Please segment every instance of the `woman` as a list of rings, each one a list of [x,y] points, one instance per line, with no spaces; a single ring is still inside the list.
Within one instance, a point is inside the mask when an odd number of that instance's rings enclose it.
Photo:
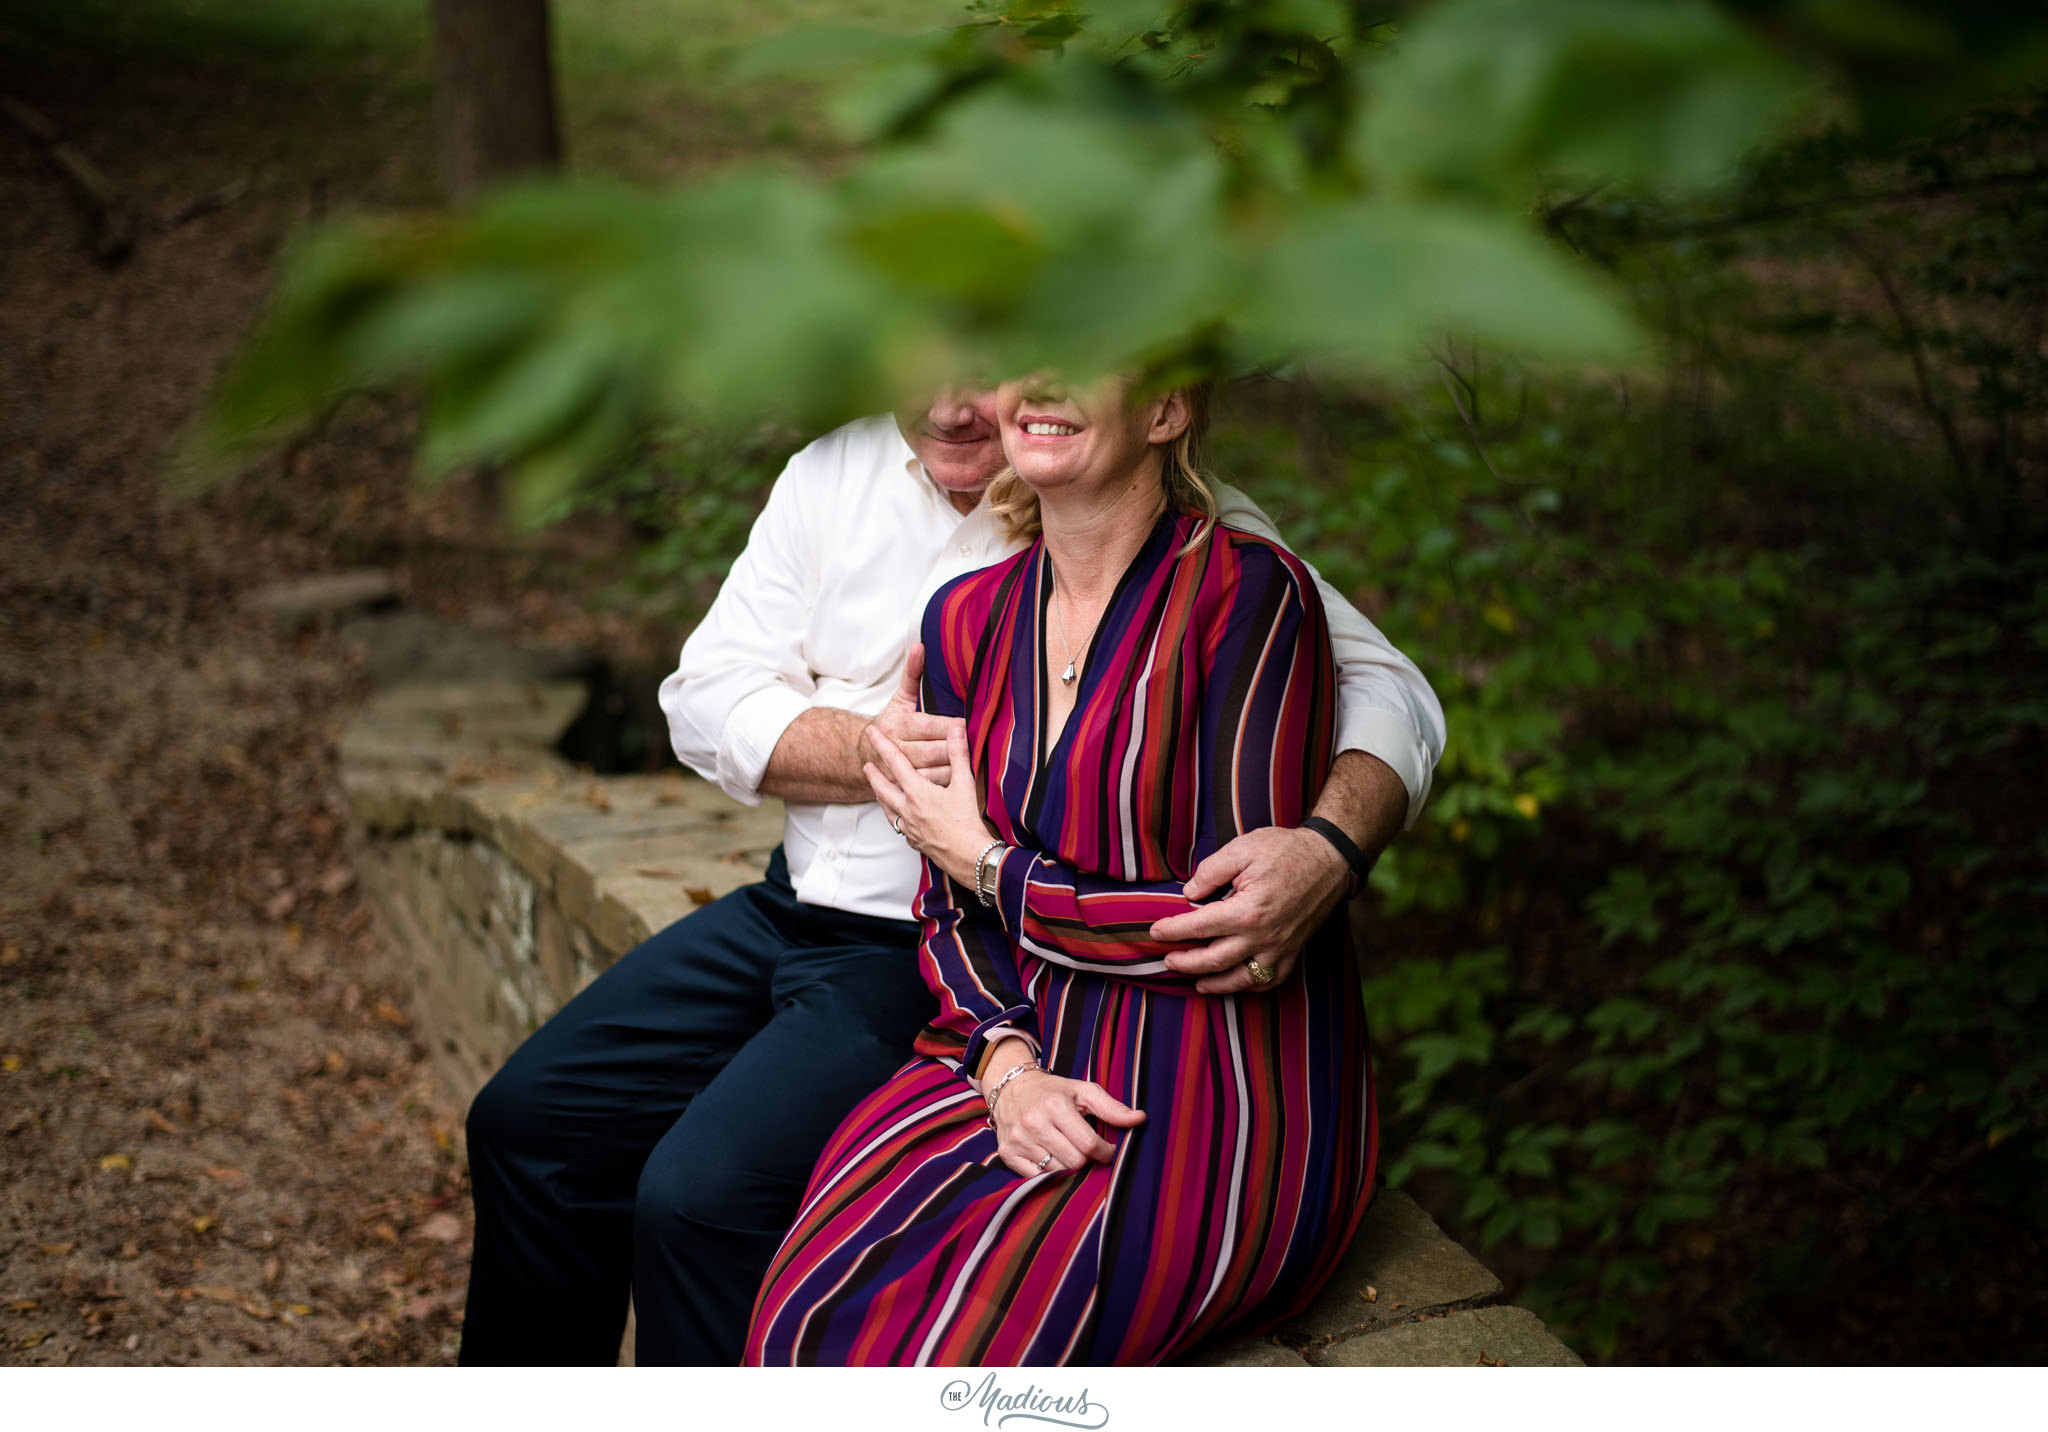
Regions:
[[[997,405],[1011,467],[988,497],[1032,544],[1012,559],[952,582],[933,598],[922,625],[927,709],[960,717],[949,784],[932,784],[878,737],[885,770],[868,769],[879,800],[925,859],[920,964],[941,1006],[911,1062],[851,1113],[828,1145],[757,1300],[746,1349],[749,1363],[964,1364],[1157,1364],[1222,1333],[1253,1333],[1301,1309],[1336,1263],[1370,1195],[1376,1135],[1356,967],[1341,912],[1321,930],[1285,982],[1253,964],[1246,993],[1200,994],[1149,926],[1190,907],[1181,887],[1200,860],[1246,828],[1302,822],[1330,764],[1334,681],[1321,604],[1304,566],[1274,543],[1218,525],[1196,466],[1206,407],[1198,390],[1132,402],[1114,381],[1071,395],[1028,384],[1005,385]]]

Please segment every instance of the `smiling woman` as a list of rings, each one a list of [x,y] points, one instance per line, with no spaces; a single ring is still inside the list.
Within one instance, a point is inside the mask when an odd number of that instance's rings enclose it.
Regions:
[[[1183,889],[1201,860],[1244,831],[1304,820],[1331,764],[1336,682],[1321,602],[1307,568],[1275,543],[1221,524],[1197,466],[1204,395],[1179,390],[1136,402],[1119,381],[1070,392],[1028,381],[1004,386],[995,403],[1008,469],[1005,518],[1037,536],[1023,553],[942,587],[924,613],[925,709],[963,719],[945,786],[924,779],[883,742],[875,793],[923,857],[920,964],[939,1006],[910,1063],[848,1116],[829,1143],[756,1303],[746,1354],[750,1363],[1157,1364],[1218,1335],[1257,1332],[1303,1307],[1334,1268],[1367,1203],[1377,1142],[1357,970],[1342,915],[1324,922],[1288,980],[1249,962],[1228,993],[1204,993],[1179,944],[1153,937],[1155,922],[1193,909]]]
[[[1122,423],[1132,415],[1126,381],[1112,376],[1070,398],[1065,387],[1037,379],[1008,384],[998,392],[999,417],[1006,425],[1013,465],[998,474],[988,489],[989,508],[1013,533],[1028,540],[1041,531],[1038,484],[1059,481],[1062,467],[1097,445],[1098,439],[1084,436],[1092,420],[1083,414],[1090,411]],[[1166,394],[1179,430],[1163,444],[1160,484],[1166,502],[1173,510],[1196,513],[1213,522],[1217,515],[1217,502],[1203,475],[1214,384],[1205,382]],[[1018,463],[1032,471],[1032,481],[1025,478]],[[1083,438],[1079,443],[1061,442],[1068,438]]]

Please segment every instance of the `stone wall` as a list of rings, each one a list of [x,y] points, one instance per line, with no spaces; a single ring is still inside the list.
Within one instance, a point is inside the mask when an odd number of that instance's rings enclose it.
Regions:
[[[780,806],[742,807],[705,782],[683,775],[592,778],[556,756],[552,748],[584,704],[578,682],[411,685],[383,692],[343,736],[342,761],[359,873],[389,936],[407,951],[414,978],[414,1014],[451,1089],[464,1104],[519,1042],[611,961],[697,906],[757,878],[780,834]],[[1272,1336],[1204,1350],[1190,1362],[1230,1366],[1577,1365],[1580,1361],[1527,1310],[1499,1305],[1502,1284],[1403,1193],[1381,1190],[1343,1264],[1312,1308]]]

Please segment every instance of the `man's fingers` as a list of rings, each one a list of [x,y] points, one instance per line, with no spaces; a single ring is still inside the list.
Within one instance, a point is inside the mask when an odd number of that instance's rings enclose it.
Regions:
[[[1154,923],[1149,933],[1153,939],[1165,942],[1194,942],[1243,933],[1249,925],[1235,897],[1201,906],[1194,910],[1164,918]]]
[[[1194,993],[1199,994],[1263,994],[1284,984],[1294,969],[1294,957],[1290,955],[1284,959],[1267,955],[1253,955],[1253,959],[1274,973],[1274,977],[1263,983],[1251,977],[1251,965],[1238,965],[1217,975],[1194,981]]]
[[[951,769],[947,744],[943,739],[899,741],[898,746],[915,770],[929,776],[937,774],[950,777]]]
[[[1293,956],[1284,960],[1261,959],[1260,964],[1273,971],[1274,978],[1263,983],[1253,978],[1247,964],[1242,963],[1229,970],[1199,981],[1195,985],[1196,992],[1204,994],[1258,993],[1277,989],[1287,981],[1295,962]]]
[[[1232,935],[1197,948],[1171,952],[1164,958],[1169,967],[1177,973],[1187,975],[1201,975],[1216,974],[1240,964],[1257,953],[1249,940],[1242,935]]]
[[[914,711],[902,714],[889,722],[887,733],[900,744],[912,742],[928,742],[943,745],[950,730],[963,725],[962,719]]]
[[[900,747],[884,733],[876,728],[874,742],[884,770],[899,787],[907,788],[910,781],[917,778],[915,769],[905,757]]]
[[[1251,864],[1253,854],[1244,837],[1240,835],[1199,863],[1182,892],[1189,900],[1202,900],[1227,886]]]
[[[946,751],[953,778],[971,782],[973,778],[966,736],[963,722],[950,727],[946,736]]]

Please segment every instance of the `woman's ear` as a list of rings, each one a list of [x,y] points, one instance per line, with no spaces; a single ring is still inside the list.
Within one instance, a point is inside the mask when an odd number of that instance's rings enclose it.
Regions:
[[[1153,416],[1148,435],[1149,442],[1156,444],[1170,443],[1176,439],[1188,428],[1192,415],[1186,392],[1177,389],[1153,400]]]

